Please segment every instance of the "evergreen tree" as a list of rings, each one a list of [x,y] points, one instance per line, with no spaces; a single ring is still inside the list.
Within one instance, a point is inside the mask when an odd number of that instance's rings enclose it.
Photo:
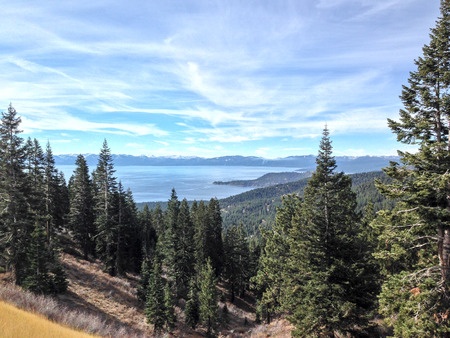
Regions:
[[[77,156],[76,163],[76,168],[72,176],[70,187],[70,202],[69,225],[71,230],[73,231],[75,240],[81,248],[84,258],[95,255],[95,248],[94,237],[96,232],[94,223],[93,188],[92,182],[89,173],[89,169],[86,161],[82,154]]]
[[[0,125],[0,207],[0,242],[1,250],[5,263],[12,271],[13,278],[16,284],[20,285],[25,277],[27,266],[26,248],[28,247],[33,229],[31,218],[29,212],[27,196],[31,194],[25,174],[25,162],[26,156],[23,144],[23,139],[18,135],[22,132],[19,128],[21,120],[17,115],[16,110],[10,105],[7,112],[2,114]]]
[[[115,259],[114,266],[115,273],[123,276],[127,268],[127,264],[132,263],[131,257],[127,257],[127,240],[129,224],[127,222],[127,208],[125,200],[125,194],[121,182],[119,182],[117,191],[114,194],[112,208],[112,224],[114,224],[114,230],[112,231],[112,235],[115,241],[115,245],[111,250]]]
[[[178,297],[186,298],[188,291],[189,282],[195,273],[194,266],[194,229],[190,214],[189,206],[185,198],[181,203],[178,215],[177,230],[175,240],[175,270],[175,285]]]
[[[196,282],[193,277],[190,282],[188,297],[185,308],[185,323],[193,329],[197,326],[200,318],[199,310],[198,287]]]
[[[143,258],[142,241],[141,233],[142,229],[139,223],[138,212],[131,189],[128,188],[123,196],[125,208],[122,218],[123,222],[126,224],[125,229],[125,259],[128,259],[128,263],[126,266],[127,271],[135,273],[139,273]]]
[[[142,262],[140,274],[140,278],[137,290],[137,296],[138,300],[145,304],[147,297],[147,295],[148,286],[149,282],[151,273],[151,263],[150,259],[146,258],[144,258],[143,262]]]
[[[93,174],[94,194],[95,221],[96,229],[96,249],[98,256],[103,263],[106,271],[111,275],[116,275],[117,228],[113,221],[114,214],[113,203],[115,194],[117,191],[117,183],[114,175],[115,171],[111,152],[106,140],[104,140],[103,146],[100,152],[97,167]]]
[[[147,260],[152,259],[156,246],[157,237],[156,235],[156,231],[153,224],[153,218],[152,213],[149,208],[147,204],[145,204],[142,211],[138,212],[138,220],[140,228],[142,232],[142,249],[144,260],[147,259]]]
[[[214,270],[211,263],[210,259],[207,259],[199,274],[199,286],[200,288],[198,297],[199,299],[199,313],[200,321],[207,329],[207,336],[212,336],[214,331],[216,327],[218,316],[218,308],[216,286],[216,279]]]
[[[224,256],[222,236],[222,220],[220,206],[217,198],[211,198],[208,207],[208,227],[206,233],[206,247],[207,257],[211,258],[211,263],[217,277],[221,274],[223,267],[224,260]]]
[[[224,257],[225,261],[224,266],[224,272],[223,274],[225,279],[228,283],[231,295],[230,301],[234,303],[236,292],[242,297],[249,281],[249,270],[250,256],[248,244],[246,240],[242,225],[238,226],[233,226],[226,232],[224,242]]]
[[[207,207],[203,201],[198,202],[200,203],[194,202],[191,208],[191,213],[194,226],[195,264],[195,269],[197,273],[201,270],[201,268],[204,264],[208,256],[207,245],[208,240],[211,236],[208,236],[209,230],[208,212]]]
[[[271,230],[267,230],[262,233],[264,243],[261,255],[259,261],[259,267],[256,276],[252,278],[256,286],[257,293],[260,294],[257,311],[259,316],[266,319],[269,324],[274,314],[282,312],[287,286],[288,276],[286,275],[288,271],[286,264],[290,255],[289,237],[291,233],[293,219],[300,207],[300,200],[298,196],[294,195],[287,195],[282,198],[282,204],[277,210],[275,224]]]
[[[392,163],[384,172],[394,180],[391,184],[379,184],[380,190],[387,196],[400,202],[394,212],[382,212],[373,224],[385,242],[380,241],[377,256],[382,263],[386,277],[380,297],[380,311],[394,327],[395,336],[450,336],[450,321],[448,317],[450,305],[450,198],[450,140],[449,136],[450,120],[450,0],[441,0],[441,14],[430,34],[430,44],[423,46],[423,55],[415,61],[417,70],[411,72],[407,85],[403,86],[401,97],[404,108],[400,110],[400,121],[388,120],[389,127],[396,135],[399,142],[416,145],[418,149],[414,152],[399,152],[401,163]]]
[[[177,260],[176,252],[178,244],[177,242],[178,240],[178,215],[180,211],[180,202],[178,199],[175,189],[172,189],[171,196],[168,202],[167,209],[165,215],[165,226],[163,235],[162,240],[161,247],[164,259],[163,262],[167,270],[167,274],[169,281],[175,281],[176,277],[176,258]]]
[[[37,222],[36,222],[28,250],[28,260],[30,263],[27,273],[22,286],[27,289],[35,293],[48,294],[51,290],[47,264],[49,256],[48,258],[46,235],[42,226]]]
[[[65,273],[61,266],[55,249],[47,243],[47,236],[44,228],[37,222],[36,222],[33,233],[31,235],[30,245],[27,249],[27,260],[28,264],[26,276],[22,284],[23,287],[35,293],[44,294],[54,294],[66,291],[68,283],[67,282]]]
[[[25,170],[29,183],[30,192],[27,199],[28,199],[31,206],[33,206],[33,213],[36,215],[42,216],[45,212],[44,182],[45,164],[44,153],[37,139],[28,138],[28,139],[25,145]]]
[[[54,245],[55,230],[61,230],[65,225],[66,216],[69,211],[69,198],[65,181],[56,168],[54,159],[50,144],[48,142],[44,156],[44,184],[43,188],[44,194],[44,213],[47,241],[49,245]]]
[[[170,331],[174,329],[176,322],[176,317],[174,309],[175,303],[174,299],[169,283],[164,284],[164,297],[165,319],[165,324],[168,331]]]
[[[164,296],[164,283],[162,277],[162,269],[160,261],[158,259],[153,262],[153,267],[152,272],[150,276],[147,293],[147,297],[145,311],[148,323],[153,324],[155,333],[158,333],[162,331],[166,322],[166,314]]]
[[[163,212],[160,204],[158,203],[154,209],[152,211],[152,216],[153,226],[156,232],[157,238],[161,237],[164,233],[165,226],[164,221],[164,212]]]
[[[293,311],[290,319],[296,327],[294,334],[300,336],[310,335],[325,336],[332,336],[349,333],[354,335],[368,325],[368,315],[375,298],[376,286],[373,271],[367,264],[370,259],[370,254],[365,248],[365,239],[362,235],[360,217],[356,212],[356,197],[351,188],[351,179],[342,173],[335,173],[336,163],[332,153],[332,147],[328,131],[325,127],[320,145],[319,154],[316,160],[317,167],[305,189],[303,202],[293,220],[293,224],[289,236],[290,253],[287,268],[290,287],[287,305]]]

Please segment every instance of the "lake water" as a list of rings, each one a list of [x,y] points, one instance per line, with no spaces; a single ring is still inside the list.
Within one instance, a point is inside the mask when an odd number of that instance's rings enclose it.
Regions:
[[[117,180],[122,182],[125,189],[130,188],[136,202],[144,202],[167,201],[170,197],[172,188],[175,188],[179,199],[196,200],[208,200],[213,197],[220,199],[241,193],[252,189],[248,188],[223,185],[213,185],[214,181],[248,180],[257,178],[267,173],[274,172],[293,172],[295,168],[271,167],[220,166],[115,166]],[[58,165],[57,168],[63,172],[67,181],[72,176],[75,166],[73,165]]]

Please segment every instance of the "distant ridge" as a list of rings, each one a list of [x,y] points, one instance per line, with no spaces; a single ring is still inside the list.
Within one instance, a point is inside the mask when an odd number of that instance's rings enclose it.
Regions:
[[[314,170],[316,155],[293,156],[275,159],[266,159],[261,157],[251,156],[227,156],[211,158],[193,157],[169,157],[139,156],[117,154],[119,155],[113,155],[114,165],[119,166],[247,166],[270,167],[287,167],[302,171],[307,171]],[[390,161],[399,161],[399,156],[363,156],[359,157],[347,156],[335,156],[339,170],[349,173],[376,171],[388,166]],[[77,155],[70,154],[66,155],[54,155],[56,165],[74,165],[76,160]],[[98,155],[94,154],[85,154],[88,165],[92,167],[97,165]]]

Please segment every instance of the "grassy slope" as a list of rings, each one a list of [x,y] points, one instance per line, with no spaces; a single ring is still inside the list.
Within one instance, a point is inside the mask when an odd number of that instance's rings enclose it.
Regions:
[[[23,337],[46,338],[83,338],[94,337],[94,336],[70,329],[52,322],[44,317],[43,316],[24,311],[4,302],[0,302],[0,327],[1,337],[6,338],[19,338]]]
[[[88,262],[64,252],[62,259],[64,267],[68,276],[69,286],[68,292],[55,298],[36,296],[10,284],[6,274],[0,275],[0,301],[3,300],[29,312],[40,313],[55,322],[80,330],[110,337],[152,337],[152,329],[146,322],[143,307],[136,299],[137,276],[131,274],[124,277],[112,277],[102,271],[99,262]],[[228,314],[226,320],[221,324],[219,337],[265,337],[269,334],[273,337],[289,337],[290,327],[284,320],[270,325],[254,325],[254,301],[250,296],[243,299],[236,299],[234,305],[223,300],[230,299],[222,283],[219,288],[222,300],[219,304],[219,314],[223,313],[223,306],[227,304]],[[170,336],[175,337],[203,337],[205,332],[201,327],[194,331],[184,325],[184,315],[182,311],[183,301],[176,309],[178,321],[176,329]],[[35,335],[27,335],[33,338]]]

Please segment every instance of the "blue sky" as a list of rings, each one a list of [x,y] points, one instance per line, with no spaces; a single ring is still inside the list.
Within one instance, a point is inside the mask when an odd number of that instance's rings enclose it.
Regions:
[[[439,0],[258,0],[252,1],[166,0],[138,1],[134,0],[22,1],[3,1],[0,25],[0,86],[1,110],[5,111],[11,102],[22,118],[23,137],[37,138],[44,145],[49,141],[55,154],[98,153],[105,137],[113,153],[212,157],[227,155],[252,155],[273,158],[295,155],[316,154],[324,124],[330,129],[335,155],[391,155],[404,148],[387,127],[386,119],[399,117],[401,87],[415,68],[413,61],[422,55],[422,47],[429,42],[429,33],[439,15]]]

